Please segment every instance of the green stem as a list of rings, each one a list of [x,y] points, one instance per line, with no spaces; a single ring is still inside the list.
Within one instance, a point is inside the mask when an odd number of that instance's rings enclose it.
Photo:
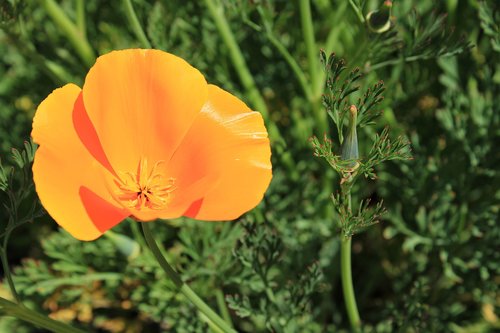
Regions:
[[[85,1],[83,0],[79,0],[77,1],[76,14],[76,24],[81,34],[84,38],[88,38],[86,36],[86,30],[85,9]]]
[[[217,29],[229,51],[230,58],[251,103],[253,107],[261,113],[267,126],[269,137],[273,144],[272,145],[280,157],[282,162],[291,174],[292,179],[297,179],[301,176],[296,171],[296,165],[289,151],[285,149],[287,144],[276,125],[270,118],[267,106],[262,96],[258,90],[252,75],[249,70],[242,53],[230,28],[223,11],[223,8],[215,3],[214,0],[205,0],[208,9],[215,23]]]
[[[46,59],[37,52],[30,40],[30,36],[28,36],[24,25],[22,16],[20,14],[19,19],[21,34],[21,36],[13,34],[9,31],[5,31],[8,42],[16,46],[17,50],[25,57],[31,60],[35,64],[58,85],[63,85],[72,80],[71,75],[66,70],[66,69],[56,63]]]
[[[144,48],[150,48],[152,47],[148,39],[147,38],[145,33],[138,19],[134,9],[130,0],[123,0],[125,8],[125,12],[128,20],[136,36],[137,37]]]
[[[153,237],[148,223],[141,223],[144,237],[149,248],[164,271],[178,289],[194,306],[225,333],[236,333],[236,331],[209,307],[189,286],[182,281],[180,277],[170,265],[162,254],[158,246]]]
[[[84,333],[86,332],[76,328],[64,323],[54,320],[26,307],[19,305],[0,297],[0,312],[32,324],[38,327],[57,333]]]
[[[141,229],[139,223],[137,223],[137,221],[131,218],[127,218],[127,223],[129,223],[131,228],[132,234],[134,239],[140,244],[141,248],[143,248],[147,246],[147,245],[145,242],[140,229]]]
[[[12,232],[12,228],[8,227],[5,233],[0,255],[0,258],[4,272],[4,276],[7,281],[10,290],[13,297],[18,304],[22,304],[21,300],[15,286],[7,259],[7,247],[8,241],[10,237],[10,233]]]
[[[335,13],[330,20],[331,28],[326,39],[324,48],[327,55],[333,52],[342,53],[344,47],[339,42],[339,36],[344,30],[342,25],[338,23],[345,14],[347,6],[347,2],[342,1],[337,8]],[[324,87],[326,76],[326,71],[321,71],[319,77],[319,84],[321,88]]]
[[[232,326],[230,327],[234,327],[225,299],[223,291],[220,289],[216,289],[215,293],[218,306],[219,310],[221,313],[224,320]]]
[[[55,23],[66,36],[75,49],[79,56],[86,66],[91,67],[95,61],[95,55],[88,41],[76,26],[67,16],[57,3],[53,0],[44,0],[42,3],[46,11]]]
[[[393,59],[381,62],[370,66],[369,68],[370,70],[374,70],[382,68],[388,66],[393,65],[404,62],[413,62],[415,61],[429,59],[430,57],[423,55],[415,55],[417,56],[412,56],[395,59]]]
[[[278,51],[284,59],[288,64],[292,70],[300,84],[305,96],[309,102],[313,102],[313,94],[307,81],[306,77],[304,73],[296,61],[289,52],[286,48],[274,35],[271,31],[266,29],[266,35],[268,39],[271,43]]]
[[[364,23],[365,21],[365,19],[362,13],[360,8],[352,1],[354,0],[349,0],[349,2],[351,6],[358,18],[361,23]]]
[[[310,1],[308,0],[300,0],[299,5],[300,12],[301,18],[301,22],[303,37],[305,42],[308,62],[308,67],[310,76],[310,80],[312,84],[312,89],[314,96],[319,94],[318,88],[319,62],[319,51],[316,46],[311,12]]]
[[[232,61],[242,84],[247,92],[249,97],[256,108],[262,113],[263,117],[267,120],[269,115],[267,105],[258,90],[252,75],[249,70],[240,48],[239,47],[224,14],[223,8],[215,3],[214,0],[205,0],[206,5],[225,44],[229,51],[229,54]]]
[[[345,304],[351,327],[354,332],[359,332],[361,327],[361,321],[356,302],[352,278],[351,261],[351,246],[352,236],[341,235],[341,278]],[[348,209],[351,210],[351,194],[347,193],[347,201]]]
[[[13,297],[16,302],[16,303],[20,304],[21,302],[20,298],[15,288],[15,287],[10,270],[9,265],[7,261],[6,252],[3,248],[0,253],[0,257],[2,264],[2,265],[4,272],[4,276],[7,281],[10,290]]]
[[[312,95],[309,101],[312,109],[315,120],[315,124],[319,135],[323,135],[327,130],[326,112],[323,112],[320,100],[322,89],[320,82],[319,49],[318,51],[315,40],[311,10],[310,0],[300,0],[299,5],[301,20],[302,32],[306,47],[309,73],[311,85]]]

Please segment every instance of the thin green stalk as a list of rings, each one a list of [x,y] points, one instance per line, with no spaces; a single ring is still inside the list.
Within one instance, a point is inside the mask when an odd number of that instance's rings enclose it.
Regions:
[[[215,293],[218,306],[219,310],[222,314],[222,318],[232,327],[234,327],[228,308],[225,299],[223,291],[220,289],[216,289]]]
[[[20,36],[12,33],[8,30],[5,31],[9,42],[10,43],[16,46],[17,50],[27,58],[31,60],[35,64],[58,85],[63,85],[71,81],[71,77],[64,67],[61,66],[56,63],[46,59],[33,49],[34,47],[30,40],[30,36],[28,36],[23,17],[20,13],[18,21],[20,29]]]
[[[123,0],[123,1],[125,8],[125,12],[128,20],[136,36],[137,37],[144,48],[150,48],[152,47],[148,39],[147,38],[145,33],[138,19],[134,9],[130,0]]]
[[[236,331],[207,305],[189,286],[182,281],[180,277],[170,265],[162,254],[156,242],[153,237],[148,223],[141,223],[144,236],[149,248],[164,271],[178,289],[188,300],[213,323],[221,329],[225,333],[236,333]]]
[[[320,93],[318,85],[319,67],[319,51],[316,46],[312,19],[310,1],[308,0],[300,0],[299,3],[301,22],[303,37],[305,42],[308,62],[308,68],[310,76],[310,80],[312,84],[312,90],[315,97]]]
[[[224,14],[223,8],[212,0],[205,0],[206,5],[213,19],[217,29],[229,51],[230,58],[251,103],[262,115],[267,126],[270,139],[275,142],[274,146],[281,158],[283,163],[292,174],[293,179],[297,179],[299,175],[296,171],[296,166],[289,151],[284,149],[286,142],[281,135],[279,130],[275,123],[270,118],[268,108],[262,96],[257,88],[252,75],[249,70],[240,48],[232,32],[228,22]]]
[[[1,297],[0,298],[0,312],[6,315],[12,316],[16,318],[52,332],[59,333],[85,333],[85,331],[76,328],[64,323],[54,320],[35,311],[7,300]]]
[[[365,19],[362,13],[360,8],[355,4],[353,0],[349,0],[349,2],[351,6],[358,18],[361,23],[365,23]]]
[[[342,16],[344,15],[347,7],[347,2],[343,1],[337,6],[334,16],[330,19],[331,28],[326,39],[325,45],[324,47],[326,54],[330,54],[332,52],[342,53],[343,49],[342,45],[339,42],[338,38],[344,30],[344,26],[340,24]],[[325,83],[326,75],[326,71],[321,71],[318,79],[319,81],[320,88],[323,89]]]
[[[13,297],[18,304],[22,304],[21,300],[15,286],[10,269],[9,264],[7,261],[7,247],[8,241],[10,237],[10,232],[11,234],[13,228],[7,227],[4,237],[0,255],[0,258],[4,272],[4,276],[7,281],[10,290]]]
[[[313,94],[308,83],[304,73],[296,61],[291,55],[285,47],[271,32],[267,31],[266,35],[268,39],[275,47],[285,60],[288,64],[292,70],[300,84],[305,96],[309,102],[313,102]]]
[[[127,223],[129,223],[131,228],[132,234],[134,239],[140,244],[141,248],[143,248],[147,246],[142,235],[140,227],[136,220],[135,220],[131,218],[127,218]]]
[[[214,2],[214,0],[205,0],[206,5],[225,44],[229,51],[229,54],[232,61],[242,84],[247,92],[249,98],[257,109],[261,112],[264,118],[268,121],[269,114],[267,106],[263,98],[257,88],[252,75],[249,70],[240,48],[239,47],[223,12],[223,8]]]
[[[351,246],[352,236],[341,235],[341,249],[340,253],[341,257],[341,276],[344,299],[347,312],[350,321],[351,327],[354,332],[359,332],[361,327],[361,321],[356,302],[352,278],[351,261]],[[351,210],[351,193],[346,193],[348,209]]]
[[[323,135],[327,131],[328,123],[326,120],[326,114],[323,110],[320,102],[320,98],[323,88],[320,83],[319,49],[317,48],[315,40],[311,10],[310,0],[299,0],[299,5],[303,38],[305,42],[308,62],[308,66],[312,95],[310,101],[309,100],[312,109],[316,127],[319,135]]]
[[[430,57],[423,55],[415,55],[417,56],[412,56],[395,59],[393,59],[381,62],[370,66],[369,68],[370,70],[374,70],[382,68],[388,66],[393,65],[404,62],[413,62],[415,61],[428,59]]]
[[[76,24],[80,32],[84,38],[87,38],[86,34],[85,5],[85,0],[78,0],[76,6]]]
[[[91,67],[95,61],[95,54],[88,41],[73,22],[71,21],[57,3],[53,0],[43,0],[42,4],[48,14],[54,22],[66,36],[75,49],[79,56],[86,66]]]

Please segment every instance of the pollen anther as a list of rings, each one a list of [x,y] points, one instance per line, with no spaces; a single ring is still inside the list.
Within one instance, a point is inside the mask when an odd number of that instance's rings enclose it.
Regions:
[[[165,162],[161,161],[156,162],[149,172],[147,159],[143,158],[140,162],[136,173],[131,172],[121,173],[119,179],[115,182],[119,189],[117,194],[118,198],[127,208],[131,208],[139,210],[146,208],[155,210],[164,209],[169,203],[171,199],[171,194],[175,189],[175,179],[171,177],[165,177],[162,172],[163,170],[159,167]]]

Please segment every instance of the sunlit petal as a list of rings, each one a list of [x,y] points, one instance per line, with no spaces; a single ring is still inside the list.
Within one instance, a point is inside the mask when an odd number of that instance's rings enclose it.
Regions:
[[[173,151],[179,144],[207,99],[207,84],[201,73],[179,57],[157,50],[128,49],[128,50],[114,51],[98,58],[95,65],[90,69],[83,87],[84,104],[108,158],[116,172],[130,172],[135,170],[142,159],[147,158],[151,164],[169,158]]]
[[[107,172],[87,150],[80,140],[73,126],[73,112],[75,103],[82,90],[74,84],[68,84],[49,95],[38,107],[33,123],[32,137],[40,146],[36,153],[33,167],[34,179],[37,192],[44,207],[57,223],[76,238],[83,240],[91,240],[100,236],[103,232],[119,222],[126,217],[128,213],[112,204],[112,200],[103,180],[104,176]]]
[[[251,111],[243,102],[227,92],[215,86],[209,85],[209,100],[204,107],[180,146],[169,163],[169,173],[177,178],[179,189],[197,179],[211,175],[214,183],[206,184],[203,193],[191,198],[190,208],[186,211],[186,215],[203,220],[227,220],[234,219],[256,206],[262,199],[264,193],[268,186],[272,176],[272,171],[270,159],[271,153],[267,133],[260,113]]]

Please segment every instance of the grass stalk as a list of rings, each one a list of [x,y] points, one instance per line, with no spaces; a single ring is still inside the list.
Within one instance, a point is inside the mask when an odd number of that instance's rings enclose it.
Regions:
[[[361,322],[359,312],[357,306],[354,290],[352,277],[351,256],[351,248],[352,236],[341,235],[341,240],[341,276],[342,286],[345,304],[351,327],[353,332],[359,332],[361,327]],[[346,194],[347,199],[348,209],[351,210],[351,193]]]
[[[234,329],[208,306],[187,284],[185,284],[175,270],[171,266],[161,252],[156,242],[153,237],[148,223],[141,223],[144,237],[149,248],[161,267],[177,288],[194,306],[214,324],[225,333],[237,333]]]
[[[23,321],[33,324],[37,327],[42,328],[51,332],[58,333],[85,333],[85,331],[76,328],[69,325],[52,319],[26,307],[12,302],[4,298],[0,297],[0,312],[4,313],[5,315],[12,316]]]
[[[76,6],[76,24],[80,32],[84,38],[87,38],[86,31],[86,20],[85,5],[85,1],[83,0],[78,0]]]
[[[91,67],[95,61],[95,54],[86,37],[68,17],[59,5],[53,0],[44,0],[42,3],[47,13],[58,27],[72,45],[82,61],[87,67]]]
[[[132,4],[130,0],[122,0],[125,8],[125,12],[128,21],[131,26],[134,33],[143,47],[148,49],[152,47],[139,21]]]
[[[310,103],[315,121],[316,126],[318,129],[318,136],[323,134],[327,131],[328,125],[327,127],[326,115],[321,106],[320,99],[322,88],[320,81],[319,50],[317,47],[315,40],[310,0],[299,0],[299,6],[301,22],[302,32],[306,47],[309,75],[312,93]]]

